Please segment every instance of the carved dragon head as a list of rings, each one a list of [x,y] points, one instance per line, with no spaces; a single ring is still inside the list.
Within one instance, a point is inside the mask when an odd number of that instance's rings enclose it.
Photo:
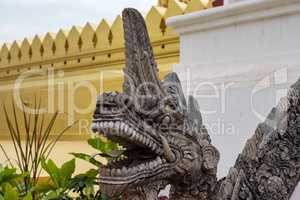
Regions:
[[[143,17],[134,9],[124,9],[123,14],[125,40],[126,66],[124,70],[123,93],[114,92],[101,94],[98,98],[93,123],[93,130],[120,144],[126,149],[120,158],[101,168],[100,175],[101,190],[110,196],[118,195],[128,188],[162,180],[181,189],[202,183],[208,185],[216,180],[216,170],[219,159],[219,153],[210,143],[210,138],[202,124],[202,118],[195,99],[190,96],[187,103],[183,94],[180,82],[175,72],[168,74],[161,82],[157,74],[158,70]],[[201,186],[206,190],[212,189],[209,186],[205,187]]]

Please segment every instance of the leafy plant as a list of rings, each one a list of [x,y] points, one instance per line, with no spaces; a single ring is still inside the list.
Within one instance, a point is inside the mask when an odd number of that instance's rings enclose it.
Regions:
[[[15,187],[14,189],[10,184],[6,183],[5,185],[4,183],[3,190],[3,196],[2,198],[6,200],[18,200],[19,196],[18,192]]]
[[[0,170],[0,194],[2,190],[3,192],[3,186],[6,184],[14,185],[14,186],[18,184],[18,180],[19,181],[25,176],[27,175],[23,174],[17,174],[15,168],[1,167]]]
[[[42,158],[48,158],[55,145],[61,137],[72,125],[68,126],[60,132],[52,139],[49,138],[51,134],[55,123],[58,116],[58,112],[55,112],[48,123],[46,123],[45,114],[40,114],[41,102],[37,103],[35,100],[34,108],[32,108],[33,112],[28,112],[28,108],[25,108],[24,103],[22,105],[21,117],[17,114],[17,110],[15,104],[12,104],[12,116],[11,118],[4,103],[3,108],[7,126],[8,126],[9,132],[13,145],[17,160],[16,161],[18,168],[23,174],[27,174],[24,178],[24,192],[28,194],[33,187],[38,183],[38,179],[41,173],[41,164]],[[0,143],[0,147],[10,164],[13,165],[10,160],[3,146]]]
[[[88,144],[96,150],[98,152],[93,155],[91,155],[83,153],[71,153],[73,156],[77,158],[88,162],[99,168],[103,163],[95,158],[98,156],[102,156],[100,157],[105,158],[109,161],[121,155],[123,151],[122,151],[118,145],[118,144],[112,142],[112,141],[101,138],[95,137],[97,138],[92,138],[88,139]]]
[[[75,158],[63,164],[60,169],[52,160],[45,161],[44,159],[42,162],[43,169],[47,172],[50,177],[50,179],[47,183],[37,186],[36,190],[41,194],[40,197],[43,200],[67,200],[71,199],[82,200],[110,200],[106,196],[100,193],[100,191],[95,192],[95,187],[97,183],[96,179],[99,171],[95,169],[91,169],[84,173],[79,175],[73,176],[75,169]],[[74,194],[72,198],[70,194]]]
[[[73,156],[79,159],[87,161],[95,166],[95,169],[91,169],[84,173],[74,176],[75,166],[75,159],[69,161],[65,163],[59,168],[52,160],[48,158],[54,147],[61,137],[72,125],[65,128],[54,137],[50,137],[59,112],[55,112],[50,118],[50,120],[47,124],[45,114],[40,113],[40,102],[37,104],[35,100],[33,112],[28,112],[23,103],[21,115],[17,115],[17,110],[15,105],[12,106],[12,113],[10,116],[6,107],[3,103],[3,108],[6,121],[13,144],[14,150],[16,154],[16,164],[21,174],[16,173],[17,169],[5,167],[0,169],[0,200],[31,200],[35,199],[50,200],[70,200],[75,198],[70,196],[70,193],[76,194],[76,200],[110,200],[94,186],[98,186],[97,179],[98,172],[103,160],[96,159],[97,156],[111,160],[116,158],[122,154],[122,151],[118,145],[110,141],[100,138],[93,138],[88,140],[88,144],[98,152],[92,156],[84,153],[72,153]],[[45,183],[38,183],[38,179],[41,173],[43,168],[49,174],[50,178],[49,182]],[[14,166],[3,146],[0,143],[0,148],[3,152],[7,160],[12,167]]]
[[[78,195],[77,199],[83,200],[86,199],[86,200],[91,199],[97,199],[97,195],[99,195],[95,192],[96,178],[98,174],[98,170],[92,169],[91,169],[86,172],[87,173],[77,175],[71,180],[70,189],[73,193],[77,193]]]
[[[21,196],[19,192],[20,189],[18,188],[20,180],[21,180],[27,175],[25,174],[17,174],[15,168],[1,167],[0,168],[0,200],[19,200],[20,195]],[[23,200],[32,200],[32,197],[30,193],[28,193],[24,198]]]
[[[94,165],[97,169],[91,169],[85,173],[76,176],[72,179],[71,190],[80,195],[75,199],[82,200],[108,200],[110,199],[103,194],[102,195],[99,189],[95,193],[95,185],[99,186],[98,185],[96,179],[99,172],[99,168],[104,164],[102,162],[104,158],[110,161],[120,156],[124,152],[120,148],[118,144],[112,142],[112,141],[101,138],[95,137],[97,138],[91,138],[87,141],[89,145],[98,152],[92,155],[81,153],[70,153],[75,157],[82,160],[86,161]],[[102,161],[95,158],[98,156],[102,157]]]
[[[68,190],[70,186],[72,176],[75,171],[75,159],[73,159],[65,163],[59,168],[51,159],[46,162],[43,158],[42,163],[42,165],[43,169],[47,172],[50,177],[50,182],[49,182],[45,185],[43,185],[39,187],[37,187],[37,191],[38,191],[45,194],[43,199],[69,199],[68,194]]]

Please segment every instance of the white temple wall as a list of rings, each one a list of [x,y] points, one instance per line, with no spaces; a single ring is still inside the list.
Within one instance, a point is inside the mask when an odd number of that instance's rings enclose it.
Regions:
[[[208,128],[213,142],[221,152],[221,160],[219,166],[219,177],[225,176],[244,146],[246,141],[254,132],[258,123],[262,121],[281,97],[285,95],[288,87],[300,77],[300,0],[245,0],[228,2],[225,6],[185,15],[174,17],[168,20],[168,25],[172,26],[180,35],[181,44],[180,51],[180,64],[173,68],[179,75],[186,95],[191,94],[196,96],[202,110],[204,122]],[[300,199],[300,188],[292,199]]]

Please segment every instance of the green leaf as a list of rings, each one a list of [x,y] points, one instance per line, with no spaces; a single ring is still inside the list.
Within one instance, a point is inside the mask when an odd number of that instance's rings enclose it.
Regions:
[[[57,189],[58,188],[61,186],[60,183],[61,182],[60,179],[61,178],[60,175],[60,171],[59,169],[54,162],[50,159],[49,159],[47,163],[43,158],[41,164],[42,164],[42,168],[48,173],[51,178],[51,179]]]
[[[46,194],[43,198],[43,200],[49,200],[54,199],[52,200],[57,199],[58,199],[59,195],[59,193],[54,190],[55,191],[51,191]]]
[[[44,159],[42,161],[42,166],[44,170],[48,173],[51,178],[52,182],[53,182],[56,189],[61,188],[65,188],[68,186],[68,182],[69,182],[75,170],[75,159],[73,159],[63,164],[61,168],[58,168],[56,164],[50,159],[46,163]]]
[[[70,182],[70,178],[71,180],[72,175],[75,171],[75,159],[73,159],[63,164],[60,171],[61,179],[61,187],[66,187],[68,186],[68,182]]]
[[[96,166],[97,167],[102,166],[100,165],[104,165],[102,163],[98,161],[90,155],[82,153],[72,153],[70,154],[77,158],[88,162]]]
[[[107,140],[109,141],[104,141],[100,138],[91,138],[88,140],[88,144],[94,148],[102,152],[103,153],[108,153],[112,151],[113,150],[118,149],[118,144],[111,142],[113,141]]]
[[[32,196],[31,193],[28,193],[24,198],[23,200],[32,200]]]
[[[34,191],[38,193],[46,193],[52,190],[58,189],[51,183],[39,183],[34,187]]]
[[[5,200],[18,200],[18,194],[17,190],[13,188],[10,184],[6,184],[5,188],[4,197]]]
[[[12,178],[15,174],[16,173],[16,169],[12,168],[13,169],[10,169],[6,167],[4,168],[2,168],[0,172],[0,184],[6,182]]]
[[[13,186],[15,186],[17,183],[17,181],[22,179],[26,176],[28,175],[24,173],[25,174],[17,174],[16,171],[16,169],[14,168],[3,167],[5,168],[0,168],[0,185],[2,185],[6,183],[8,183],[12,185]]]
[[[88,176],[89,177],[96,177],[98,175],[99,171],[100,170],[95,169],[91,169],[87,171],[84,175]]]
[[[89,199],[95,196],[95,190],[94,190],[96,179],[98,174],[98,170],[94,169],[91,169],[86,172],[82,174],[77,175],[73,178],[72,179],[69,189],[74,193],[76,193],[79,195],[77,199],[87,199],[83,197],[90,197]]]
[[[124,150],[112,150],[112,151],[105,153],[101,153],[97,154],[105,158],[112,159],[120,157],[124,152]]]

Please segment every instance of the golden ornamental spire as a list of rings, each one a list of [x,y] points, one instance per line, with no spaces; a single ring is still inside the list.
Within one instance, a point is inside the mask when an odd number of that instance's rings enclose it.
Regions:
[[[61,29],[56,33],[49,33],[44,36],[36,36],[32,39],[26,38],[20,42],[16,41],[11,44],[4,44],[0,45],[0,80],[4,77],[10,78],[19,74],[25,70],[36,68],[48,68],[46,67],[64,68],[72,66],[76,63],[76,65],[88,65],[89,61],[105,63],[118,61],[122,60],[123,53],[122,50],[124,41],[120,34],[124,32],[121,18],[119,15],[111,25],[104,19],[96,25],[89,23],[82,28],[75,26],[70,30]],[[167,50],[179,52],[179,35],[173,31],[171,27],[167,27],[165,23],[166,19],[173,16],[185,14],[206,9],[212,7],[212,0],[158,0],[158,5],[152,7],[146,16],[146,22],[151,39],[156,44],[155,48],[158,48],[160,53],[166,54]],[[174,43],[171,46],[169,43],[165,49],[166,37],[168,41],[172,38]],[[87,55],[91,56],[90,59],[86,59]],[[215,0],[219,2],[224,0]]]
[[[169,0],[158,0],[158,6],[159,6],[163,7],[168,8],[169,2]],[[175,1],[181,2],[187,4],[193,0],[177,0]],[[204,3],[210,0],[199,0]]]
[[[168,0],[159,0],[158,2],[158,6],[167,7],[168,5]]]

